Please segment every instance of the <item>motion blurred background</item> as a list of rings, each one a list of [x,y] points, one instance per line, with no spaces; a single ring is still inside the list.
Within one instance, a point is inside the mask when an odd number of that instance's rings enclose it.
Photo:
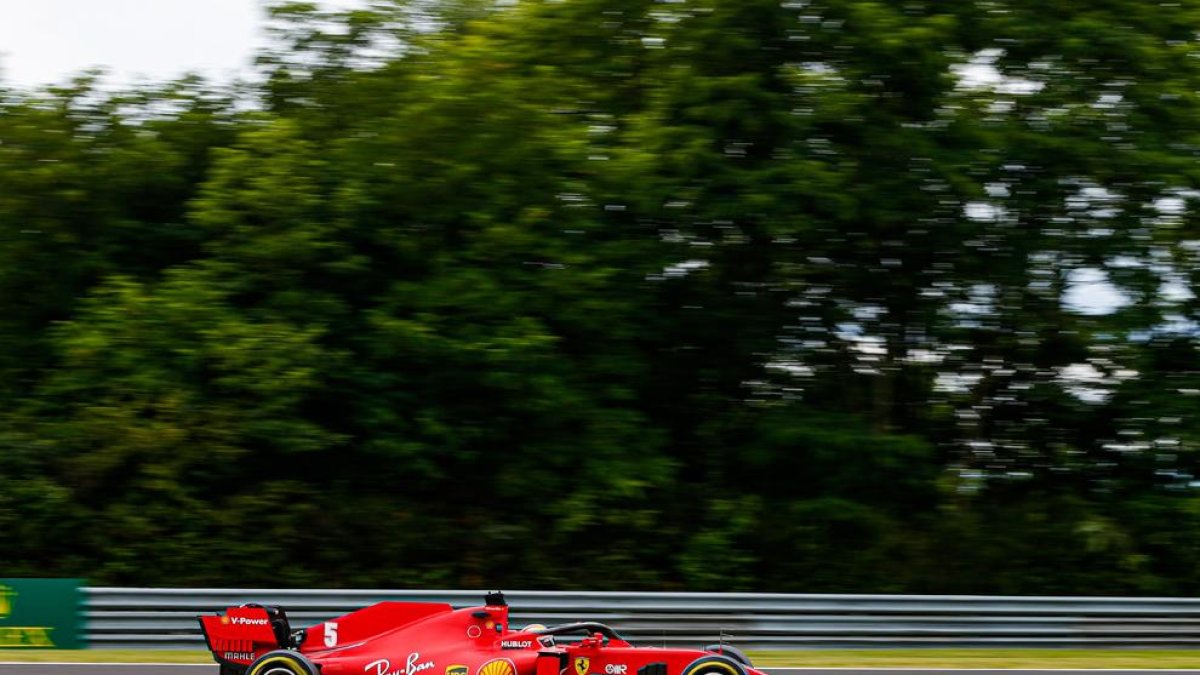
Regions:
[[[164,586],[467,587],[1194,596],[1200,589],[1200,331],[1200,43],[1200,2],[977,0],[387,0],[347,9],[276,2],[254,71],[234,81],[193,76],[124,86],[88,73],[45,88],[0,82],[0,537],[7,576],[83,576],[98,584]]]

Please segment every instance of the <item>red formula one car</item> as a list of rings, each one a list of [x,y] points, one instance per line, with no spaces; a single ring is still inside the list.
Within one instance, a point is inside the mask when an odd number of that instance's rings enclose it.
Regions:
[[[220,675],[762,675],[737,648],[715,645],[704,650],[632,646],[608,626],[588,621],[548,627],[536,625],[514,630],[509,626],[507,605],[501,593],[487,594],[484,606],[457,610],[444,603],[384,602],[293,632],[282,609],[251,604],[230,608],[223,614],[200,616],[200,623],[209,649],[220,666]],[[583,638],[556,645],[555,637],[570,635]]]

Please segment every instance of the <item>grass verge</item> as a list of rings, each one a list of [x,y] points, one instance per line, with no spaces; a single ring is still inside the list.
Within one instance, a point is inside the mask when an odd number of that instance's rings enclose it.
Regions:
[[[214,663],[206,650],[141,650],[129,649],[59,650],[3,649],[0,652],[0,662],[22,662],[35,663],[56,662],[89,663]]]

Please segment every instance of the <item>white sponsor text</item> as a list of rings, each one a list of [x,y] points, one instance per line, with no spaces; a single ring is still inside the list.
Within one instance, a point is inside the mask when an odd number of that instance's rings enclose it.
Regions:
[[[419,653],[414,652],[407,657],[405,668],[393,670],[389,659],[380,659],[367,664],[364,668],[365,671],[374,675],[414,675],[422,671],[430,669],[434,667],[434,662],[430,660],[419,662],[420,657]]]
[[[504,649],[525,649],[532,646],[532,641],[526,641],[506,640],[501,642],[501,647]]]

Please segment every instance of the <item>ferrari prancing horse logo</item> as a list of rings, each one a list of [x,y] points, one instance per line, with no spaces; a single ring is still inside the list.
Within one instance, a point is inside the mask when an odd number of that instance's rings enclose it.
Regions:
[[[590,663],[589,657],[577,657],[574,661],[574,666],[576,675],[588,675]]]

